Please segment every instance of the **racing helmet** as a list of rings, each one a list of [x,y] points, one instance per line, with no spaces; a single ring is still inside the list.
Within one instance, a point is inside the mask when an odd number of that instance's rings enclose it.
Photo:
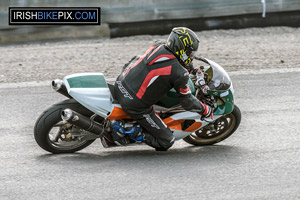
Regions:
[[[184,27],[175,27],[177,28],[173,28],[167,40],[167,46],[173,53],[181,63],[184,67],[188,66],[191,62],[193,58],[195,53],[198,49],[199,44],[199,40],[197,36],[191,29]]]

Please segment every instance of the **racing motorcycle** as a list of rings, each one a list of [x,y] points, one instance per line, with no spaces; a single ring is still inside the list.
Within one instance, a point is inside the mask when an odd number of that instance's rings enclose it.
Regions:
[[[57,79],[52,82],[52,88],[57,92],[67,97],[68,99],[55,104],[43,112],[37,120],[34,129],[34,136],[37,143],[40,147],[49,152],[56,153],[72,153],[83,149],[93,143],[96,139],[100,138],[104,147],[117,146],[111,138],[112,135],[119,131],[123,133],[123,137],[127,137],[126,133],[131,133],[137,130],[138,124],[128,115],[124,111],[118,102],[114,97],[113,85],[107,83],[102,73],[81,73],[66,76],[61,80]],[[230,78],[226,71],[218,64],[208,59],[200,57],[194,58],[200,61],[206,66],[202,67],[206,84],[205,91],[194,83],[198,80],[191,76],[188,83],[191,91],[199,100],[210,105],[214,108],[213,117],[203,118],[199,113],[187,111],[180,106],[178,97],[176,91],[172,89],[160,100],[153,107],[155,111],[172,132],[177,140],[183,139],[187,143],[198,146],[211,145],[222,141],[234,133],[239,126],[241,119],[241,112],[237,105],[234,104],[234,89]],[[130,144],[141,143],[134,140],[127,139]]]

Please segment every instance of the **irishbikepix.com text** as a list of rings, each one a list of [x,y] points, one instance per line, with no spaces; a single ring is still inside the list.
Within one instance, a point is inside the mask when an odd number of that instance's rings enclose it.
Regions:
[[[44,7],[37,8],[27,7],[28,8],[22,7],[15,7],[13,8],[9,8],[9,25],[57,25],[61,24],[66,25],[100,25],[100,7],[96,7],[80,8],[79,7],[73,8],[66,8]]]

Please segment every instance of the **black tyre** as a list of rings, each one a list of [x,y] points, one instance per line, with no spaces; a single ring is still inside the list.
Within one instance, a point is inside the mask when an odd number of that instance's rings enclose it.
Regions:
[[[82,106],[77,102],[73,99],[68,99],[52,106],[42,113],[36,122],[34,129],[34,136],[37,143],[40,147],[49,152],[54,153],[72,153],[83,149],[95,141],[93,140],[85,140],[81,141],[77,139],[72,137],[68,138],[68,132],[75,131],[71,124],[66,123],[62,121],[61,116],[61,111],[66,108],[69,108],[85,116],[89,117],[93,115],[93,113]]]
[[[239,126],[241,119],[241,114],[240,110],[237,105],[235,105],[233,111],[229,114],[223,116],[216,120],[216,121],[213,125],[216,132],[212,132],[210,128],[206,126],[183,139],[185,142],[198,146],[211,145],[220,142],[224,140],[234,133]]]

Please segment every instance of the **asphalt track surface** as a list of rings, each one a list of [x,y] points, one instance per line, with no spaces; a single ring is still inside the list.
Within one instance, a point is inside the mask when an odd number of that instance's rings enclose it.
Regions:
[[[195,147],[182,141],[177,142],[168,152],[156,152],[150,147],[143,145],[110,149],[104,149],[99,140],[87,148],[75,154],[52,155],[46,152],[39,147],[34,140],[33,129],[35,121],[44,110],[54,103],[65,98],[52,91],[49,86],[25,84],[19,88],[9,84],[0,86],[1,111],[0,140],[0,199],[142,199],[276,199],[300,199],[300,119],[299,115],[300,109],[299,99],[300,95],[300,70],[288,71],[284,72],[273,70],[260,73],[236,73],[232,76],[236,97],[236,103],[242,111],[242,119],[240,127],[230,138],[214,146]]]

